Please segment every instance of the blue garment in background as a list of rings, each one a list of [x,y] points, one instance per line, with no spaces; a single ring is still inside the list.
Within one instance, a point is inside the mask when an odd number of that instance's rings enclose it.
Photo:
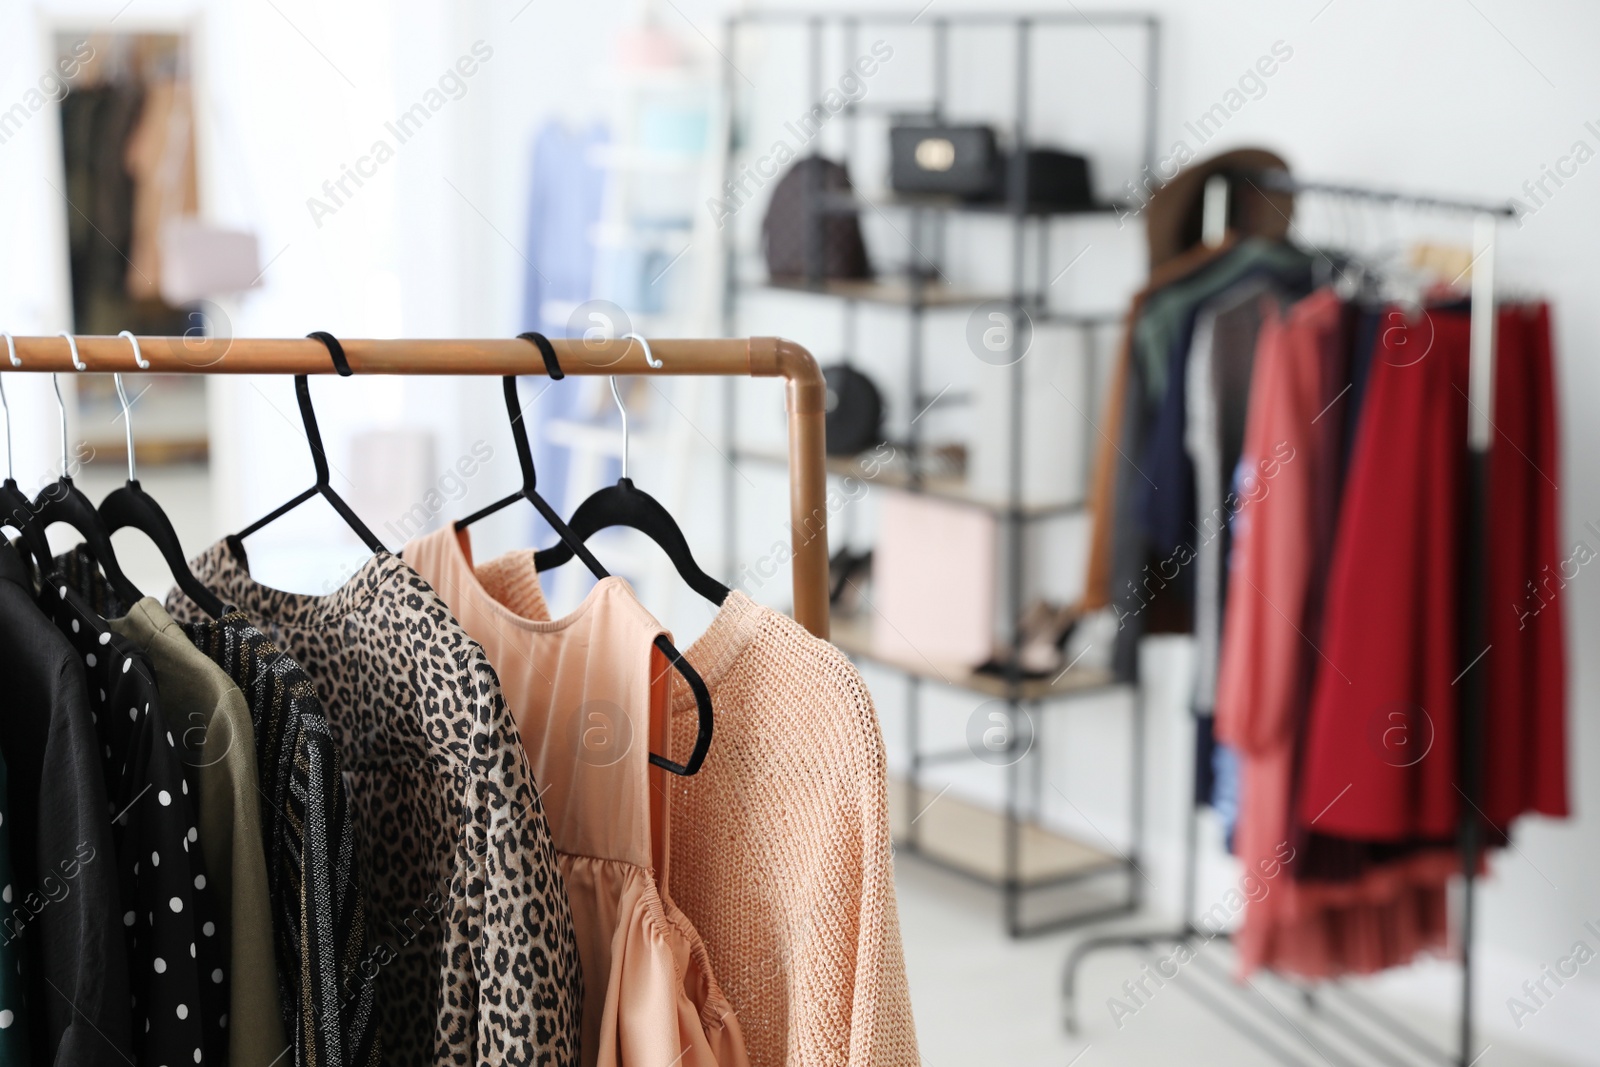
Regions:
[[[573,310],[592,297],[596,252],[593,236],[601,217],[607,174],[592,162],[593,150],[610,140],[604,125],[595,124],[583,131],[572,131],[559,121],[550,121],[535,136],[526,240],[528,263],[523,286],[522,328],[558,338],[570,336],[569,324]],[[550,420],[570,417],[585,393],[579,378],[553,383],[539,375],[519,383],[541,495],[559,512],[569,513],[573,502],[567,501],[569,448],[548,442],[540,428]],[[555,535],[537,514],[531,516],[532,544],[548,547]],[[594,487],[583,487],[580,495],[587,495]]]
[[[1240,761],[1237,751],[1223,742],[1216,742],[1211,752],[1213,764],[1211,806],[1221,822],[1227,849],[1231,853],[1235,851],[1235,836],[1241,805]]]
[[[1191,544],[1195,529],[1195,492],[1193,471],[1185,444],[1187,416],[1187,363],[1196,319],[1207,302],[1238,284],[1258,278],[1270,278],[1295,298],[1310,291],[1309,259],[1292,259],[1286,264],[1275,258],[1250,259],[1251,248],[1237,251],[1229,265],[1238,265],[1231,273],[1218,271],[1189,284],[1195,299],[1182,309],[1170,349],[1165,355],[1166,366],[1165,385],[1155,408],[1155,416],[1143,445],[1141,461],[1151,481],[1140,487],[1139,515],[1145,535],[1157,556],[1170,556],[1180,545]]]
[[[1341,459],[1341,479],[1348,468],[1370,373],[1372,362],[1388,310],[1382,307],[1361,308],[1356,321],[1350,365],[1351,388],[1345,408],[1345,426]]]

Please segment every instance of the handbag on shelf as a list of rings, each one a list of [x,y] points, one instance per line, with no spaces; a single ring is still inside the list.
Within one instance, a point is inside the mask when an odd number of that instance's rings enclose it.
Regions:
[[[1017,168],[1025,170],[1027,206],[1030,211],[1066,211],[1087,208],[1093,203],[1088,159],[1082,155],[1049,148],[1032,148],[1002,154],[994,128],[983,125],[947,125],[903,122],[890,128],[890,185],[897,194],[942,195],[973,202],[1007,201],[1024,177]]]
[[[868,376],[846,364],[834,364],[822,369],[826,387],[825,446],[827,455],[846,456],[860,453],[883,441],[883,406],[881,395],[875,384]]]
[[[854,192],[845,166],[815,154],[796,161],[775,188],[763,221],[763,247],[769,274],[775,279],[818,281],[825,279],[858,279],[872,276],[857,215],[848,205]]]
[[[890,184],[895,193],[944,195],[973,200],[990,200],[1003,194],[1004,171],[994,129],[985,125],[898,124],[890,128]]]
[[[1090,208],[1093,202],[1089,163],[1085,156],[1055,149],[1031,148],[1019,155],[1013,154],[1011,162],[1013,169],[1021,159],[1021,165],[1026,168],[1026,201],[1030,211],[1069,211]]]

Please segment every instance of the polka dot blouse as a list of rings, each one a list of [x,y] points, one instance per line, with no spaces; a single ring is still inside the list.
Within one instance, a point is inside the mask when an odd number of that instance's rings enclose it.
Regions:
[[[198,843],[197,800],[185,776],[177,740],[162,719],[153,669],[139,648],[113,632],[58,575],[42,588],[39,602],[80,655],[86,667],[93,715],[103,763],[118,873],[121,920],[128,949],[135,1062],[167,1065],[225,1062],[228,995],[225,934],[219,930]]]

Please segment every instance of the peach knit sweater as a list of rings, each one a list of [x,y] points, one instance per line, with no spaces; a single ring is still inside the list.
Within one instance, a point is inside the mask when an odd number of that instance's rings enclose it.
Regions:
[[[716,715],[715,736],[705,764],[693,779],[672,778],[671,894],[704,938],[723,990],[738,1013],[752,1067],[915,1067],[918,1057],[899,929],[887,808],[885,751],[873,702],[856,668],[835,647],[736,590],[732,591],[703,635],[684,653],[709,686]],[[680,681],[672,693],[673,759],[684,760],[692,747],[697,722],[692,695]]]
[[[885,753],[874,705],[859,673],[843,654],[793,621],[734,590],[701,637],[684,652],[710,689],[716,718],[712,747],[697,776],[664,778],[671,796],[669,894],[702,938],[721,989],[737,1015],[751,1067],[916,1067],[919,1061],[899,930],[887,805]],[[530,552],[519,550],[476,567],[486,589],[526,619],[550,619]],[[674,672],[671,700],[671,757],[682,762],[691,752],[698,722],[692,694]]]

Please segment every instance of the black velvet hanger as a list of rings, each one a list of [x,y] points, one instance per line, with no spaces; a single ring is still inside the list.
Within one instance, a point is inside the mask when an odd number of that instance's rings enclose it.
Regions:
[[[0,525],[10,526],[18,530],[20,537],[19,543],[36,561],[41,569],[48,569],[51,557],[48,541],[37,522],[32,501],[23,493],[13,477],[7,476],[0,485],[0,508],[4,508],[4,515],[0,515]]]
[[[12,450],[9,409],[2,384],[0,386],[0,404],[5,406],[7,425],[7,474],[0,486],[0,508],[4,508],[4,514],[0,516],[0,526],[11,526],[19,532],[21,546],[33,557],[42,571],[49,568],[51,557],[49,546],[42,527],[38,524],[32,502],[22,491],[12,475],[11,464]]]
[[[5,511],[0,517],[0,526],[8,525],[20,532],[20,546],[33,556],[41,569],[47,568],[51,558],[47,539],[41,527],[37,524],[32,502],[22,491],[14,478],[10,407],[2,383],[0,383],[0,407],[4,408],[6,423],[7,474],[0,486],[0,507]],[[22,362],[16,357],[14,340],[8,332],[5,337],[12,366],[20,366]]]
[[[9,580],[26,588],[30,585],[31,579],[29,569],[22,556],[10,542],[0,539],[0,579]]]
[[[637,488],[627,475],[628,443],[627,413],[613,377],[610,386],[622,418],[623,447],[621,476],[615,485],[602,488],[585,499],[575,511],[568,525],[578,539],[585,542],[598,531],[613,527],[628,527],[642,532],[663,549],[679,574],[692,589],[719,607],[729,595],[729,589],[706,573],[696,562],[681,529],[669,511],[652,495]],[[573,559],[574,551],[565,541],[535,554],[536,569],[542,573]]]
[[[730,589],[714,579],[698,565],[679,526],[664,506],[650,494],[635,487],[631,479],[623,477],[614,485],[600,489],[585,500],[574,513],[569,526],[577,540],[585,541],[598,531],[613,527],[628,527],[642,532],[663,549],[679,574],[692,589],[714,604],[721,605],[729,595]],[[547,571],[574,558],[574,550],[565,542],[536,552],[535,562],[537,571]]]
[[[116,558],[108,530],[93,504],[74,484],[70,475],[65,407],[60,394],[58,376],[52,374],[61,419],[62,471],[59,478],[42,489],[32,504],[37,529],[41,533],[54,523],[63,521],[78,531],[120,601],[130,605],[141,599],[142,594],[123,573]],[[77,353],[76,340],[65,334],[71,347],[74,365],[82,369]],[[41,571],[48,572],[52,567],[47,545],[45,558],[39,560]]]
[[[142,488],[137,479],[131,479],[107,496],[97,510],[111,532],[130,527],[144,533],[159,550],[180,590],[192,600],[214,620],[227,612],[227,606],[197,578],[189,567],[180,543],[170,521],[156,500]]]
[[[331,486],[330,471],[309,393],[307,375],[296,375],[295,380],[296,395],[316,473],[316,482],[309,488],[238,533],[237,538],[242,539],[256,532],[313,497],[321,495],[374,554],[387,549]],[[318,331],[307,335],[327,347],[336,370],[342,378],[353,374],[339,341],[329,333]]]
[[[523,485],[518,491],[456,522],[453,527],[458,532],[520,500],[529,501],[561,539],[570,552],[583,562],[598,580],[611,576],[584,544],[536,490],[536,475],[514,376],[504,376],[503,382],[504,397],[523,478]],[[678,776],[691,776],[698,772],[710,747],[713,731],[712,703],[708,689],[698,673],[664,635],[658,635],[653,643],[689,686],[694,695],[698,713],[698,729],[695,744],[686,763],[680,764],[655,753],[649,753],[649,763]],[[555,381],[564,377],[553,348],[542,334],[530,332],[518,335],[536,346],[544,359],[548,376]]]
[[[124,486],[113,491],[100,504],[98,512],[110,532],[130,527],[144,533],[159,550],[180,590],[212,618],[219,618],[228,610],[221,600],[197,579],[189,567],[177,535],[168,517],[157,501],[141,487],[137,475],[130,407],[120,374],[115,374],[114,383],[122,408],[128,458],[128,479]],[[149,366],[140,355],[137,339],[126,330],[121,336],[126,336],[133,345],[136,363],[142,368]]]

